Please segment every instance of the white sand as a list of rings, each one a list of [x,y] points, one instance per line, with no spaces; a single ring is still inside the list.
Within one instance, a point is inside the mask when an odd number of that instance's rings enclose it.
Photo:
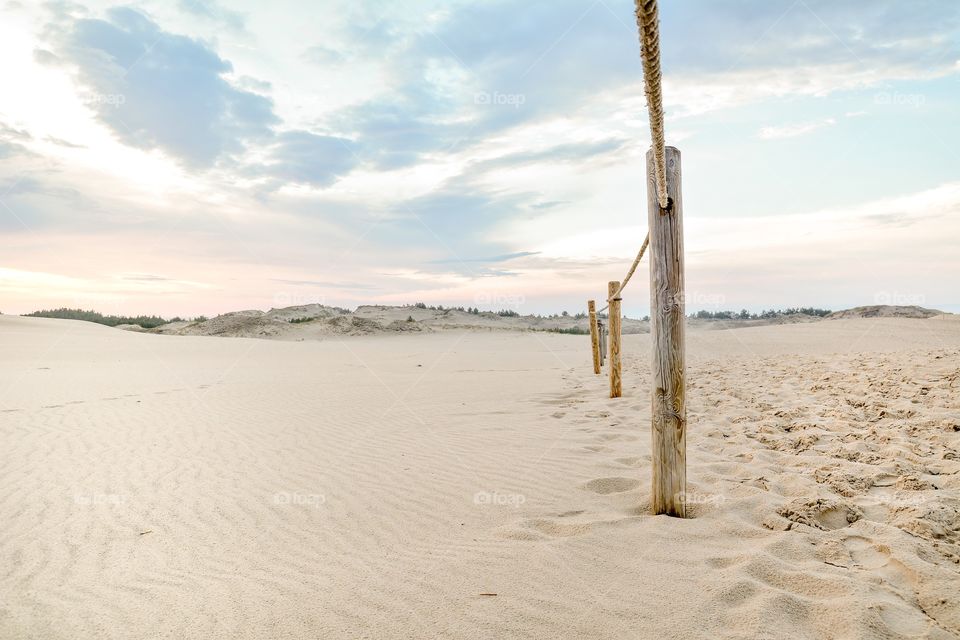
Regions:
[[[71,321],[0,316],[0,638],[955,638],[960,631],[960,326],[957,318],[844,320],[688,334],[690,520],[648,516],[649,426],[647,367],[649,335],[625,339],[625,398],[606,399],[606,380],[591,373],[587,337],[548,334],[441,333],[294,343],[245,339],[142,335]]]

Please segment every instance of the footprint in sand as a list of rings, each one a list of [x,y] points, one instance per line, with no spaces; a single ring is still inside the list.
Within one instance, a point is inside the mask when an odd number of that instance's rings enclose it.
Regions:
[[[821,530],[836,530],[847,526],[863,517],[863,512],[856,506],[843,501],[823,498],[796,498],[778,509],[778,515],[793,522],[806,525]]]
[[[575,523],[569,524],[556,522],[549,519],[541,518],[528,520],[523,523],[524,526],[549,537],[568,537],[586,534],[590,531],[591,526],[590,523]]]
[[[605,418],[610,417],[611,413],[607,411],[590,411],[583,414],[589,418]]]
[[[639,440],[637,436],[623,434],[611,433],[604,433],[597,436],[603,441],[622,441],[626,442]]]
[[[878,545],[867,539],[859,536],[852,536],[842,541],[845,547],[855,565],[860,568],[873,570],[884,566],[890,561],[890,553],[889,548],[884,545]]]
[[[623,477],[608,477],[595,479],[588,482],[581,487],[587,490],[602,495],[627,492],[637,488],[639,485],[639,481],[635,479]]]
[[[503,537],[514,540],[535,541],[584,535],[591,531],[591,523],[561,523],[545,518],[537,518],[523,521],[519,524],[519,528],[508,530],[502,533]]]

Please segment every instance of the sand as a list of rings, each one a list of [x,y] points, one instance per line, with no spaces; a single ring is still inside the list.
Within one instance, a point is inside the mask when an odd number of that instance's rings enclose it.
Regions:
[[[957,638],[960,628],[960,319],[943,316],[926,320],[881,318],[689,332],[689,520],[649,516],[648,334],[625,337],[624,398],[608,400],[605,378],[592,375],[586,337],[543,333],[439,332],[297,342],[140,334],[74,321],[0,316],[0,638]]]

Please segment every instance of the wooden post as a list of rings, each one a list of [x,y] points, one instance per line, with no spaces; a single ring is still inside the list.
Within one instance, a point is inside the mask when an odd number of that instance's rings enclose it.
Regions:
[[[600,363],[602,367],[605,364],[607,351],[606,327],[601,319],[598,316],[598,326],[600,345],[599,343],[600,351]]]
[[[616,281],[610,281],[608,285],[609,315],[610,350],[609,355],[610,363],[609,367],[610,397],[615,398],[621,397],[622,393],[621,368],[621,319],[620,315],[621,301],[619,297],[613,298],[619,293],[620,283]]]
[[[667,190],[670,201],[667,209],[661,209],[657,200],[653,150],[647,152],[647,178],[650,278],[650,322],[652,358],[651,371],[653,385],[651,411],[652,425],[652,513],[685,517],[686,465],[685,352],[684,336],[685,322],[681,179],[681,155],[675,147],[665,147]]]
[[[589,317],[592,353],[593,369],[595,374],[601,374],[600,353],[600,347],[595,300],[588,300],[587,304]]]

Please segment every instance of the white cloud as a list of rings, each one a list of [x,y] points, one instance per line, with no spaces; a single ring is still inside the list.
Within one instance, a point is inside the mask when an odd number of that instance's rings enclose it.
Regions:
[[[833,118],[827,118],[821,120],[809,122],[784,125],[763,127],[757,134],[760,139],[769,140],[795,137],[807,134],[825,127],[834,125],[837,121]]]

